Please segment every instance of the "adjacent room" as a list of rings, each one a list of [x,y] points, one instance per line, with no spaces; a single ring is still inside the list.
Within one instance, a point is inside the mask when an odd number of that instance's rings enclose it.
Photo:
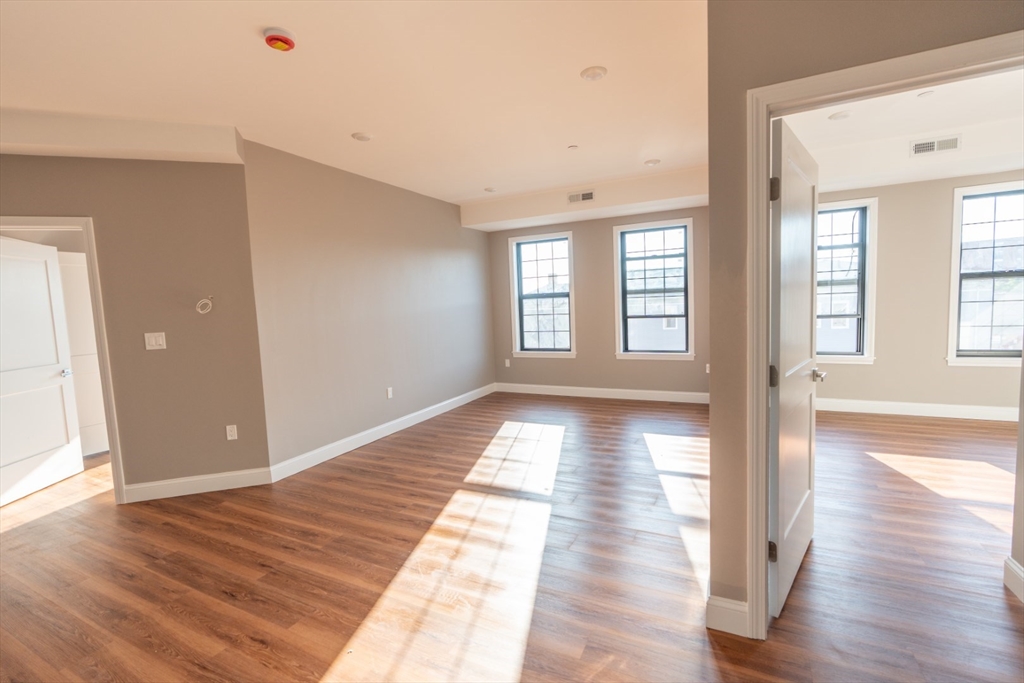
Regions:
[[[0,680],[9,681],[433,681],[1020,680],[1024,673],[1024,507],[1021,351],[1024,344],[1024,6],[1015,0],[900,3],[683,0],[664,2],[150,2],[0,0]]]

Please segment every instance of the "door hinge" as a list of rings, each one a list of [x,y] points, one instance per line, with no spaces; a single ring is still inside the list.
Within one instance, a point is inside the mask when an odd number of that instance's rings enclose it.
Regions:
[[[770,177],[770,201],[775,201],[781,198],[781,181],[779,177]]]
[[[768,546],[768,558],[769,562],[777,562],[778,557],[778,553],[777,544],[773,541],[769,541]]]
[[[774,388],[779,386],[779,372],[777,367],[773,365],[769,365],[769,387]]]

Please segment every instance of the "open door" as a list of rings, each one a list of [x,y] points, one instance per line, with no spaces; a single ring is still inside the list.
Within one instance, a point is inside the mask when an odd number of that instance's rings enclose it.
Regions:
[[[0,395],[0,504],[1,506],[84,470],[71,366],[71,356],[57,248],[0,237]]]
[[[769,610],[773,617],[779,617],[813,535],[814,519],[815,383],[825,377],[815,366],[816,233],[818,165],[783,121],[777,118],[772,124],[772,174],[771,235],[772,245],[769,431]]]

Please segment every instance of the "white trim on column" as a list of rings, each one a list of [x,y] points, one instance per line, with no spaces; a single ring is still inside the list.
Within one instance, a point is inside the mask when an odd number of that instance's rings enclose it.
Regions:
[[[825,398],[817,398],[816,405],[818,411],[826,411],[915,416],[1016,422],[1018,418],[1018,408],[1012,407],[921,403]]]
[[[693,392],[583,387],[506,383],[497,383],[495,391],[513,393],[613,399],[645,401],[655,401],[683,403],[709,404],[709,396],[708,392]]]
[[[269,467],[251,469],[193,476],[135,484],[125,485],[125,502],[129,503],[245,487],[272,483]]]
[[[1004,563],[1004,585],[1020,600],[1024,603],[1024,567],[1011,557],[1008,556]]]
[[[748,493],[747,576],[748,634],[749,638],[767,638],[768,616],[767,526],[769,512],[767,495],[768,473],[768,318],[767,298],[770,260],[769,239],[770,221],[768,195],[771,118],[780,116],[979,76],[1022,68],[1024,64],[1024,30],[984,39],[750,90],[747,94],[747,397],[747,481]]]
[[[743,636],[748,636],[748,603],[714,596],[708,599],[706,606],[706,628]]]

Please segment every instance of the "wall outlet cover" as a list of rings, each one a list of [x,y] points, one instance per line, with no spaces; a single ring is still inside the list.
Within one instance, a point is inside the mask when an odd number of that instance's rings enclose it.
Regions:
[[[166,349],[166,340],[164,332],[156,332],[152,333],[144,333],[146,351],[147,350],[162,350]]]
[[[237,435],[237,425],[226,425],[226,434],[227,440],[237,440],[238,436]]]

